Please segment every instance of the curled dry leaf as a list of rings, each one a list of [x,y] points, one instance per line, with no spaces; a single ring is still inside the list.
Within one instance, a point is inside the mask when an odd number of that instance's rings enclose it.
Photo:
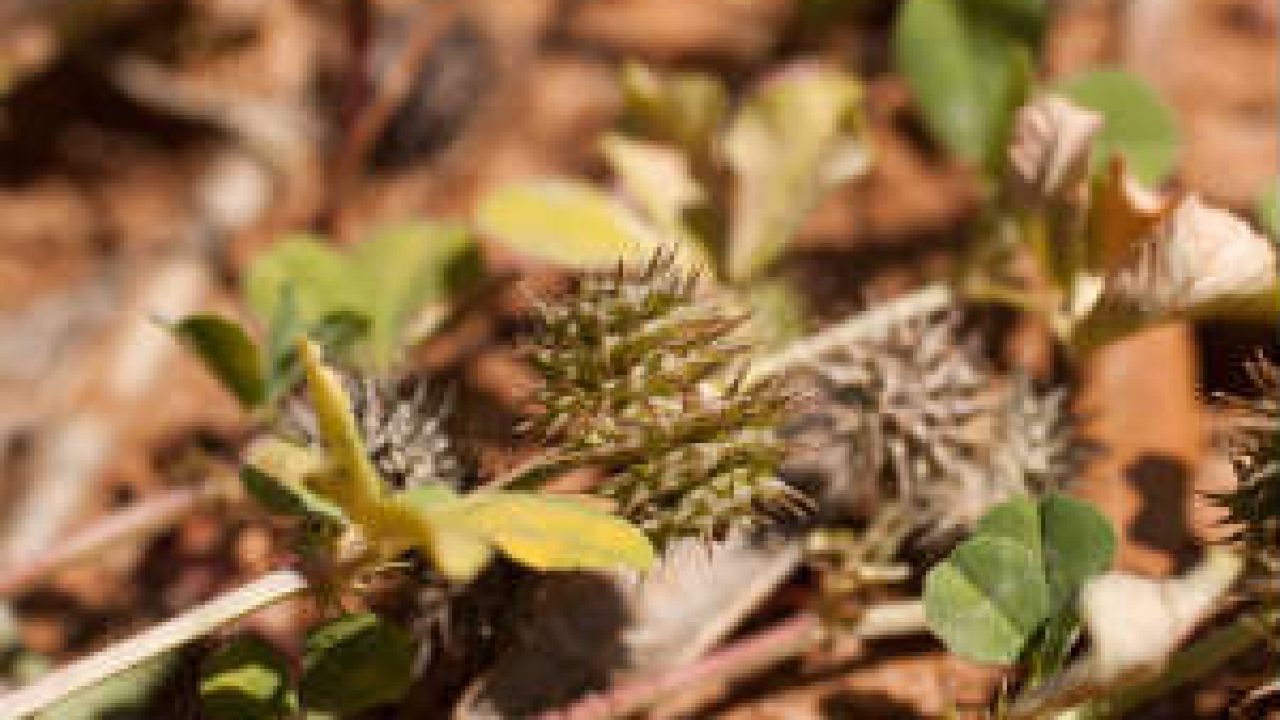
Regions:
[[[1078,347],[1094,347],[1149,325],[1180,318],[1223,316],[1246,320],[1273,317],[1280,312],[1280,293],[1275,246],[1230,212],[1206,206],[1194,197],[1188,197],[1145,239],[1132,248],[1128,259],[1107,276],[1098,302],[1077,330],[1076,339]]]
[[[1059,96],[1045,95],[1020,109],[1015,117],[1012,142],[1008,153],[1014,191],[1021,201],[1031,204],[1066,198],[1087,176],[1094,138],[1103,126],[1102,114],[1078,106]]]
[[[1194,197],[1188,197],[1157,230],[1155,235],[1139,248],[1134,262],[1117,273],[1109,284],[1115,294],[1132,302],[1145,314],[1195,314],[1223,306],[1270,309],[1274,307],[1277,286],[1275,250],[1267,240],[1255,232],[1242,220],[1229,212],[1204,205]]]
[[[1137,243],[1155,230],[1179,204],[1178,197],[1150,190],[1131,174],[1122,155],[1112,156],[1106,174],[1096,186],[1091,233],[1093,264],[1106,272],[1113,271],[1122,265],[1132,254]]]

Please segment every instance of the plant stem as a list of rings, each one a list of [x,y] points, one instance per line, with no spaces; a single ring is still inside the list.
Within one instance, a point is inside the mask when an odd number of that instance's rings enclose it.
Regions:
[[[954,293],[947,284],[934,283],[853,316],[840,323],[794,343],[779,352],[758,361],[748,370],[748,379],[755,380],[777,374],[832,350],[847,346],[860,340],[884,335],[896,324],[906,319],[921,316],[947,308],[955,301]]]
[[[58,669],[30,684],[0,697],[0,718],[26,718],[51,706],[74,692],[89,687],[150,658],[174,649],[250,612],[275,603],[307,589],[308,583],[301,574],[292,570],[280,570],[268,574],[246,585],[219,596],[176,617],[145,630],[139,634]]]
[[[575,702],[563,709],[542,715],[542,720],[596,720],[635,713],[678,692],[709,683],[733,680],[809,650],[828,636],[821,618],[812,613],[801,613],[773,627],[739,641],[690,664],[621,683],[603,693],[590,695]],[[925,626],[923,607],[918,601],[906,601],[875,606],[868,609],[852,634],[865,639],[905,635],[921,631]]]

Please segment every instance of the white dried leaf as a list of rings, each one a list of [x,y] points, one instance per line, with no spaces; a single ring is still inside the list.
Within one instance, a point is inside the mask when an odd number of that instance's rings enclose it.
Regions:
[[[1058,198],[1078,187],[1087,174],[1093,141],[1103,124],[1102,114],[1078,106],[1059,96],[1045,95],[1020,109],[1015,117],[1012,142],[1009,151],[1009,161],[1016,192],[1026,201],[1036,203]]]

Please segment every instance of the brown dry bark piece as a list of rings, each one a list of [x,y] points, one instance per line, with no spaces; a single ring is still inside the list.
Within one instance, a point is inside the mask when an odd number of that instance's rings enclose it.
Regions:
[[[1180,324],[1154,328],[1099,349],[1085,363],[1078,410],[1085,419],[1084,434],[1104,446],[1102,455],[1090,465],[1076,489],[1080,495],[1096,503],[1113,522],[1121,538],[1117,567],[1144,574],[1163,575],[1187,568],[1196,556],[1196,543],[1187,515],[1206,447],[1197,391],[1197,369],[1191,329]]]

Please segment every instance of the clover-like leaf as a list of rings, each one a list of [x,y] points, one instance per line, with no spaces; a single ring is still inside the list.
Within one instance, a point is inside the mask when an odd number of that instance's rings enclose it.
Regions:
[[[1055,613],[1069,604],[1087,580],[1107,569],[1111,564],[1116,546],[1115,534],[1108,520],[1086,502],[1055,493],[1042,499],[1019,498],[1002,503],[988,512],[975,527],[975,535],[979,537],[1001,537],[1021,543],[1036,557],[1049,591],[1051,613]]]
[[[300,688],[302,702],[308,708],[344,716],[398,700],[412,684],[415,644],[407,632],[372,613],[347,614],[316,627],[307,634],[303,658],[303,672]]]
[[[796,68],[766,84],[740,111],[724,137],[724,151],[737,181],[726,267],[729,278],[738,281],[751,279],[770,266],[826,191],[837,184],[867,171],[869,154],[857,133],[860,122],[861,87],[852,76],[820,68]]]
[[[1050,593],[1037,557],[1024,543],[1004,537],[979,535],[959,545],[947,559],[930,570],[924,582],[924,602],[929,626],[944,642],[951,651],[979,662],[1010,663],[1018,659],[1024,648],[1050,613]]]
[[[636,214],[601,191],[584,182],[561,178],[545,178],[515,182],[493,190],[481,200],[476,211],[476,222],[481,233],[528,257],[574,269],[606,269],[647,258],[653,243],[653,230],[645,225]]]
[[[229,319],[215,315],[202,313],[189,316],[170,327],[171,331],[201,359],[210,371],[245,407],[252,408],[261,405],[267,397],[267,391],[263,357],[257,345],[239,324]]]
[[[203,664],[199,689],[203,714],[212,720],[276,720],[289,717],[298,710],[298,702],[289,675],[287,658],[270,644],[254,635],[242,634],[235,637],[208,657]]]
[[[1113,155],[1122,155],[1137,178],[1148,185],[1154,185],[1165,179],[1174,166],[1178,147],[1177,128],[1173,114],[1149,85],[1135,75],[1119,70],[1099,70],[1083,73],[1067,78],[1057,85],[1056,91],[1080,105],[1100,112],[1105,118],[1103,127],[1095,140],[1092,165],[1095,172],[1101,171]]]
[[[909,0],[900,8],[893,39],[895,62],[912,89],[927,128],[953,152],[968,161],[992,166],[1002,160],[1014,113],[1028,94],[1031,71],[1031,47],[1025,35],[1010,27],[1007,16],[985,7],[997,0]]]
[[[374,363],[384,366],[391,361],[405,338],[406,329],[415,313],[427,304],[441,301],[476,272],[475,247],[461,225],[446,223],[410,222],[383,228],[367,240],[346,251],[334,250],[315,238],[297,235],[278,243],[252,264],[245,282],[246,301],[261,318],[275,320],[282,315],[279,306],[291,292],[299,326],[313,332],[336,317],[350,321],[352,314],[367,317],[369,346]]]

